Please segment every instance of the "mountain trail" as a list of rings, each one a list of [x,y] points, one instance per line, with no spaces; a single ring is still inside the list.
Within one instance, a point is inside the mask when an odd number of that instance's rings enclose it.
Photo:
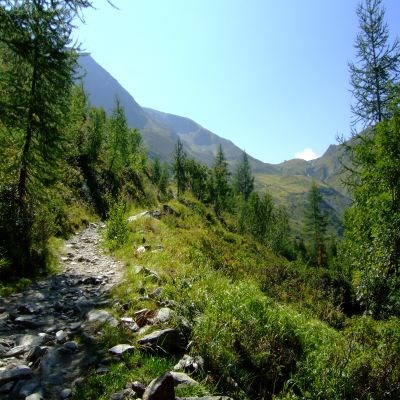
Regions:
[[[68,399],[71,395],[71,388],[78,384],[88,367],[95,363],[95,356],[89,351],[93,332],[93,321],[101,322],[118,323],[115,319],[103,309],[111,302],[109,296],[111,288],[121,281],[123,273],[122,264],[103,254],[99,246],[99,232],[103,225],[91,223],[87,228],[71,237],[65,244],[65,254],[60,258],[62,272],[30,285],[25,291],[0,299],[0,399]]]

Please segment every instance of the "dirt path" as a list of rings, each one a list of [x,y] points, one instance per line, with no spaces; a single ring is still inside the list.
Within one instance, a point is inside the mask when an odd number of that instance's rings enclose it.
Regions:
[[[21,293],[15,294],[5,299],[0,298],[0,399],[68,399],[71,395],[71,388],[94,361],[88,350],[90,339],[90,324],[87,319],[113,319],[110,315],[100,309],[108,305],[110,289],[122,279],[122,265],[101,252],[99,245],[99,225],[91,223],[86,229],[70,238],[65,245],[65,256],[61,257],[62,273],[32,285]]]

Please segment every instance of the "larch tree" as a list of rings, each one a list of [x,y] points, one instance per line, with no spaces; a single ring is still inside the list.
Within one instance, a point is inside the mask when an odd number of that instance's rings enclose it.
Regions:
[[[237,166],[233,179],[233,186],[236,193],[242,195],[245,201],[247,201],[250,195],[254,189],[254,177],[252,176],[251,167],[249,162],[247,153],[244,150],[241,162]]]
[[[62,152],[64,125],[64,116],[68,109],[69,94],[72,86],[72,76],[77,54],[71,46],[71,36],[74,19],[82,9],[91,5],[87,0],[23,0],[19,1],[0,0],[0,63],[2,72],[0,76],[0,121],[12,138],[12,142],[16,149],[12,173],[12,178],[7,187],[2,187],[2,198],[8,198],[3,203],[3,212],[8,213],[4,205],[8,202],[15,203],[13,207],[14,228],[5,246],[12,263],[26,269],[30,262],[32,243],[36,240],[32,236],[32,228],[35,218],[34,208],[43,201],[44,188],[51,186],[57,176],[58,165]]]
[[[359,32],[355,41],[356,57],[356,63],[348,63],[351,76],[352,93],[355,101],[352,107],[355,124],[361,123],[364,128],[372,125],[385,119],[389,113],[388,104],[390,100],[389,82],[398,80],[400,61],[400,46],[397,38],[393,43],[389,43],[389,30],[385,19],[385,11],[382,5],[382,0],[366,0],[358,5],[357,14],[359,21]]]
[[[183,193],[186,189],[187,182],[186,165],[187,155],[183,148],[183,144],[179,138],[178,139],[175,148],[173,156],[173,172],[177,187],[177,192],[178,196]]]
[[[226,159],[221,145],[219,145],[217,152],[212,170],[212,191],[211,196],[215,211],[217,215],[220,215],[222,211],[228,207],[228,203],[231,193],[231,188],[229,182],[230,173],[229,173],[227,160]]]
[[[305,215],[306,219],[306,233],[309,238],[310,244],[310,252],[312,263],[319,267],[325,266],[327,257],[325,242],[325,238],[327,225],[327,217],[321,207],[322,201],[323,201],[322,196],[315,182],[313,182],[307,197],[308,202]]]

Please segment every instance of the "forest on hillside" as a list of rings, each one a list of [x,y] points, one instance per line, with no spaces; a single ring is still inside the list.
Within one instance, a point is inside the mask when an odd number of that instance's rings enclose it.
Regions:
[[[240,399],[340,399],[394,399],[400,397],[400,81],[400,42],[390,41],[382,0],[363,0],[358,7],[359,32],[355,40],[357,57],[349,66],[353,99],[353,134],[341,143],[346,155],[342,160],[343,180],[352,197],[352,205],[345,211],[343,236],[332,236],[319,187],[314,182],[308,191],[306,212],[302,217],[302,237],[293,234],[287,210],[273,200],[271,193],[254,191],[254,179],[246,152],[232,173],[222,147],[218,149],[211,168],[187,156],[180,140],[176,142],[172,165],[148,158],[140,131],[128,126],[124,110],[117,98],[112,114],[91,106],[77,74],[78,49],[71,40],[75,22],[92,3],[88,0],[0,0],[0,295],[5,296],[57,271],[56,255],[61,242],[93,221],[106,221],[102,243],[105,250],[124,262],[128,269],[138,262],[131,243],[164,241],[165,253],[150,253],[138,261],[156,265],[164,280],[165,292],[192,326],[190,339],[194,344],[190,351],[204,358],[201,395],[221,393]],[[123,310],[117,307],[112,311],[117,314],[148,306],[132,297],[143,289],[129,272],[114,294],[117,304],[131,304]],[[107,374],[99,376],[90,373],[76,398],[109,398]],[[127,222],[132,212],[162,208],[172,211],[158,222]],[[136,354],[115,369],[122,376],[129,375],[131,367],[144,368]],[[150,367],[159,373],[160,363],[168,368],[174,357],[156,355]],[[113,333],[109,332],[102,345],[109,344]]]

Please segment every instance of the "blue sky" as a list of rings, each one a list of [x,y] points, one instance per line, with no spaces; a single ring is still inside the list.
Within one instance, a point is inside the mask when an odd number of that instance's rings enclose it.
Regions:
[[[308,148],[317,155],[321,155],[339,134],[348,136],[351,116],[350,111],[351,98],[347,62],[354,60],[354,40],[358,30],[358,21],[355,12],[358,0],[113,0],[120,10],[113,9],[103,0],[95,2],[97,9],[85,11],[85,24],[77,27],[76,35],[83,49],[87,51],[126,88],[140,105],[190,118],[222,137],[229,139],[255,157],[266,162],[277,163],[294,157]],[[400,0],[384,0],[386,15],[393,36],[399,35]]]

